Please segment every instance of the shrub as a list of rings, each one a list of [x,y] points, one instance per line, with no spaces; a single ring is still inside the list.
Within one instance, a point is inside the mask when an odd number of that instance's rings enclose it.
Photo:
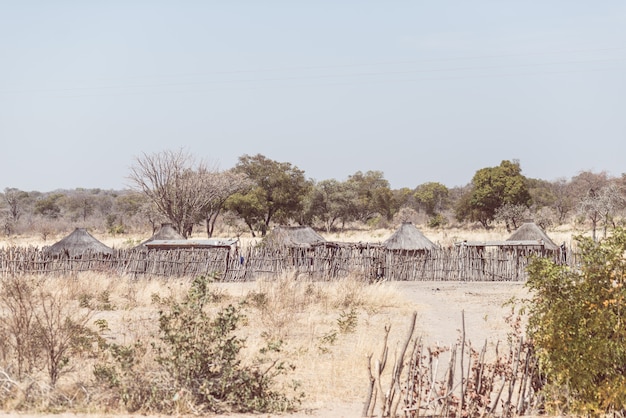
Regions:
[[[271,341],[261,350],[260,355],[252,365],[243,364],[239,355],[245,344],[245,340],[234,333],[247,320],[241,307],[230,305],[210,316],[206,305],[213,303],[215,296],[210,290],[210,277],[201,276],[195,279],[188,293],[181,302],[171,301],[168,307],[159,313],[159,338],[151,344],[155,362],[152,369],[147,372],[139,363],[147,354],[146,347],[141,344],[127,347],[105,343],[103,347],[108,355],[95,370],[97,380],[116,392],[115,396],[131,411],[140,410],[169,413],[210,411],[217,412],[233,410],[240,412],[272,412],[293,410],[301,398],[291,398],[274,388],[276,378],[289,370],[289,365],[272,356],[280,352],[280,341]],[[181,403],[185,404],[185,411],[180,411]],[[115,360],[111,366],[109,360]]]
[[[448,223],[448,221],[446,217],[440,214],[435,214],[428,219],[427,226],[431,228],[437,228],[446,226]]]
[[[43,370],[47,373],[50,385],[54,386],[62,374],[70,370],[70,363],[72,358],[82,353],[90,352],[96,336],[87,325],[92,316],[92,311],[87,308],[80,308],[67,300],[76,299],[67,294],[68,289],[47,290],[40,280],[30,277],[9,277],[0,282],[0,306],[4,309],[0,310],[0,339],[4,342],[0,345],[3,363],[13,370],[18,380],[24,380],[27,376]]]
[[[612,235],[598,244],[588,238],[577,238],[581,255],[581,266],[573,267],[563,266],[542,258],[535,259],[530,265],[527,285],[533,295],[528,304],[529,314],[528,333],[534,342],[546,382],[544,390],[546,398],[546,407],[553,412],[595,415],[611,412],[626,412],[626,338],[625,313],[626,291],[624,284],[626,277],[626,230],[616,229]]]

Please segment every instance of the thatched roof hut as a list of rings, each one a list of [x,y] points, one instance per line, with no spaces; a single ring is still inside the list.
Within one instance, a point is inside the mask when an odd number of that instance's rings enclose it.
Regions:
[[[162,223],[160,228],[151,237],[135,247],[133,249],[147,249],[146,244],[147,244],[153,241],[176,240],[183,240],[185,239],[181,234],[177,232],[172,223]]]
[[[438,248],[437,245],[432,242],[427,238],[410,222],[403,222],[401,226],[382,244],[386,249],[397,251],[430,251]]]
[[[114,250],[99,241],[83,228],[76,228],[73,232],[56,243],[45,249],[45,253],[55,256],[79,257],[87,252],[101,254],[110,255],[114,255]]]
[[[508,242],[513,241],[523,242],[530,241],[535,241],[542,245],[545,250],[550,251],[557,251],[559,248],[538,225],[532,222],[523,223],[506,241]]]
[[[264,238],[261,244],[266,246],[273,247],[306,248],[311,248],[317,245],[325,243],[326,241],[322,236],[317,233],[309,226],[277,226]]]

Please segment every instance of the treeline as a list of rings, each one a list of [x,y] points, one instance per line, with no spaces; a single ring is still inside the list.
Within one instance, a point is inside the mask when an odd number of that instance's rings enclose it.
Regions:
[[[449,188],[438,182],[419,183],[413,188],[392,189],[381,171],[356,172],[345,180],[332,179],[317,181],[307,178],[304,171],[287,162],[278,162],[259,154],[241,156],[235,167],[224,171],[211,167],[191,155],[180,150],[146,154],[137,158],[128,175],[133,187],[127,190],[78,189],[43,192],[6,188],[0,195],[0,213],[3,233],[8,236],[15,234],[38,234],[43,238],[69,229],[77,224],[115,234],[144,231],[150,226],[154,231],[162,222],[170,222],[186,237],[203,227],[208,238],[225,229],[241,234],[264,235],[273,224],[309,225],[328,232],[352,226],[387,227],[405,221],[436,227],[477,224],[487,229],[500,223],[513,231],[524,220],[531,219],[545,229],[565,223],[585,223],[596,237],[597,232],[621,223],[626,205],[626,174],[616,178],[604,172],[583,171],[570,179],[544,180],[524,177],[520,162],[504,160],[499,166],[480,168],[466,186]]]

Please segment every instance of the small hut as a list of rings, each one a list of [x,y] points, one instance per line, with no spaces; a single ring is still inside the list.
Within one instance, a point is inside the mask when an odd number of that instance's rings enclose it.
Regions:
[[[262,240],[262,245],[269,247],[276,247],[299,248],[307,249],[312,248],[318,245],[326,243],[326,240],[309,226],[277,226]]]
[[[132,249],[147,249],[147,244],[153,241],[157,241],[184,240],[185,238],[179,233],[176,230],[171,223],[162,223],[160,228],[151,237]]]
[[[401,226],[381,245],[388,250],[396,251],[405,253],[418,252],[428,252],[437,249],[437,245],[432,242],[427,238],[410,222],[403,222]]]
[[[71,258],[77,258],[86,253],[102,254],[110,256],[114,254],[114,250],[99,241],[83,228],[76,228],[72,233],[51,246],[44,249],[45,253],[57,257],[65,256]]]
[[[536,247],[546,252],[556,252],[561,248],[555,244],[539,226],[532,222],[528,222],[523,224],[508,238],[504,244],[511,243],[518,243],[525,247],[531,248]]]

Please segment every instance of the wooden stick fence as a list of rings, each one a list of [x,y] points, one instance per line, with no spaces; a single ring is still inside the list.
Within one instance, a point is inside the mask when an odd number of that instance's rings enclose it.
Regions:
[[[395,252],[376,246],[368,247],[356,246],[317,246],[313,248],[275,248],[253,247],[231,250],[223,248],[205,249],[179,249],[151,251],[119,250],[112,256],[86,252],[78,258],[54,257],[35,247],[9,247],[0,249],[0,276],[27,274],[68,275],[91,271],[120,275],[141,276],[182,277],[216,274],[225,282],[253,280],[260,277],[274,277],[291,271],[317,280],[332,280],[344,278],[350,275],[373,281],[386,279],[411,281],[428,280],[503,281],[522,281],[526,279],[526,268],[531,258],[531,253],[495,249],[486,251],[469,248],[449,248],[426,252]],[[570,256],[568,261],[573,262],[574,257]]]
[[[464,315],[462,317],[462,334],[457,342],[449,346],[426,347],[421,338],[414,338],[417,313],[413,313],[408,335],[395,356],[395,362],[390,373],[385,371],[389,358],[389,344],[388,339],[390,328],[386,327],[380,356],[373,360],[373,352],[368,356],[369,386],[361,417],[447,417],[452,418],[475,417],[515,417],[538,414],[540,402],[539,390],[542,384],[537,361],[532,345],[527,343],[521,335],[513,333],[509,337],[508,347],[503,346],[504,350],[500,351],[500,343],[496,344],[495,355],[491,360],[486,358],[487,340],[481,348],[473,346],[466,337]]]

